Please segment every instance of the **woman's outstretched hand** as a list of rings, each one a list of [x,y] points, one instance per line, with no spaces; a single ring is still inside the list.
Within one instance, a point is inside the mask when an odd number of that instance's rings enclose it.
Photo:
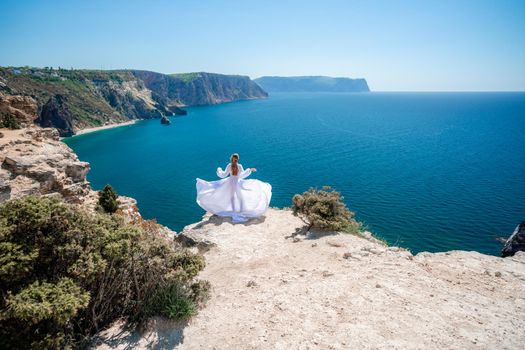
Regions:
[[[255,172],[258,170],[255,168],[251,168],[251,170],[250,168],[251,172]]]

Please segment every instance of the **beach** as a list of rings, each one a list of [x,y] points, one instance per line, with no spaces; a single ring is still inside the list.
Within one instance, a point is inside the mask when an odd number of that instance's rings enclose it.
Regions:
[[[88,128],[77,131],[75,135],[72,136],[76,136],[89,133],[107,129],[109,129],[133,124],[137,122],[139,120],[131,120],[129,121],[121,123],[111,124],[110,124],[97,127]]]

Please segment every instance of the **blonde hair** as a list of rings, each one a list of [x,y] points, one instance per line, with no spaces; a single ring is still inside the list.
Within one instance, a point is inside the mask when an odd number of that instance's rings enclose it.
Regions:
[[[234,153],[232,154],[231,154],[230,158],[230,162],[232,161],[233,157],[236,157],[238,161],[240,158],[238,153]]]

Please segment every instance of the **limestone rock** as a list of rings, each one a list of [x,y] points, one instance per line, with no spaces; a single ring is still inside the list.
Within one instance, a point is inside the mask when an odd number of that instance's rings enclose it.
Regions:
[[[525,220],[517,226],[511,236],[506,241],[501,253],[502,257],[513,256],[516,252],[521,251],[525,251]]]
[[[16,130],[5,130],[6,137],[0,139],[0,161],[1,165],[0,178],[0,201],[17,198],[31,194],[36,195],[46,195],[57,192],[67,201],[78,203],[84,203],[87,196],[92,190],[86,178],[86,174],[89,170],[89,163],[80,161],[74,152],[65,144],[58,140],[58,132],[54,129],[44,129],[36,127],[26,129]]]
[[[123,196],[119,196],[118,199],[118,203],[119,203],[118,207],[121,212],[125,215],[127,222],[136,221],[142,218],[141,217],[141,216],[137,206],[137,202],[134,198]]]
[[[38,109],[37,102],[33,98],[29,96],[15,95],[7,95],[1,92],[0,93],[0,114],[8,114],[13,116],[23,125],[28,125],[32,124],[34,120],[38,117]]]

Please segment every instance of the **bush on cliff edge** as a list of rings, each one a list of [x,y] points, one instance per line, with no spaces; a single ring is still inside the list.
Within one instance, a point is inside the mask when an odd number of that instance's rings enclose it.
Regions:
[[[87,212],[78,207],[50,198],[26,197],[22,199],[7,202],[0,205],[0,287],[2,295],[0,302],[0,344],[8,348],[65,348],[78,345],[116,319],[122,317],[135,321],[158,314],[173,318],[184,319],[191,316],[206,296],[209,288],[208,282],[195,282],[195,277],[204,266],[203,257],[192,253],[159,236],[155,232],[136,225],[125,224],[121,216]]]
[[[339,231],[357,234],[361,229],[361,224],[354,219],[354,215],[346,206],[342,201],[343,197],[329,186],[325,186],[320,190],[312,188],[302,194],[297,194],[292,197],[292,209],[294,214],[298,214],[304,217],[312,227],[324,230]]]
[[[106,213],[114,213],[117,211],[118,207],[118,199],[117,201],[118,196],[116,193],[113,189],[111,185],[107,184],[99,193],[99,201],[98,203]]]

